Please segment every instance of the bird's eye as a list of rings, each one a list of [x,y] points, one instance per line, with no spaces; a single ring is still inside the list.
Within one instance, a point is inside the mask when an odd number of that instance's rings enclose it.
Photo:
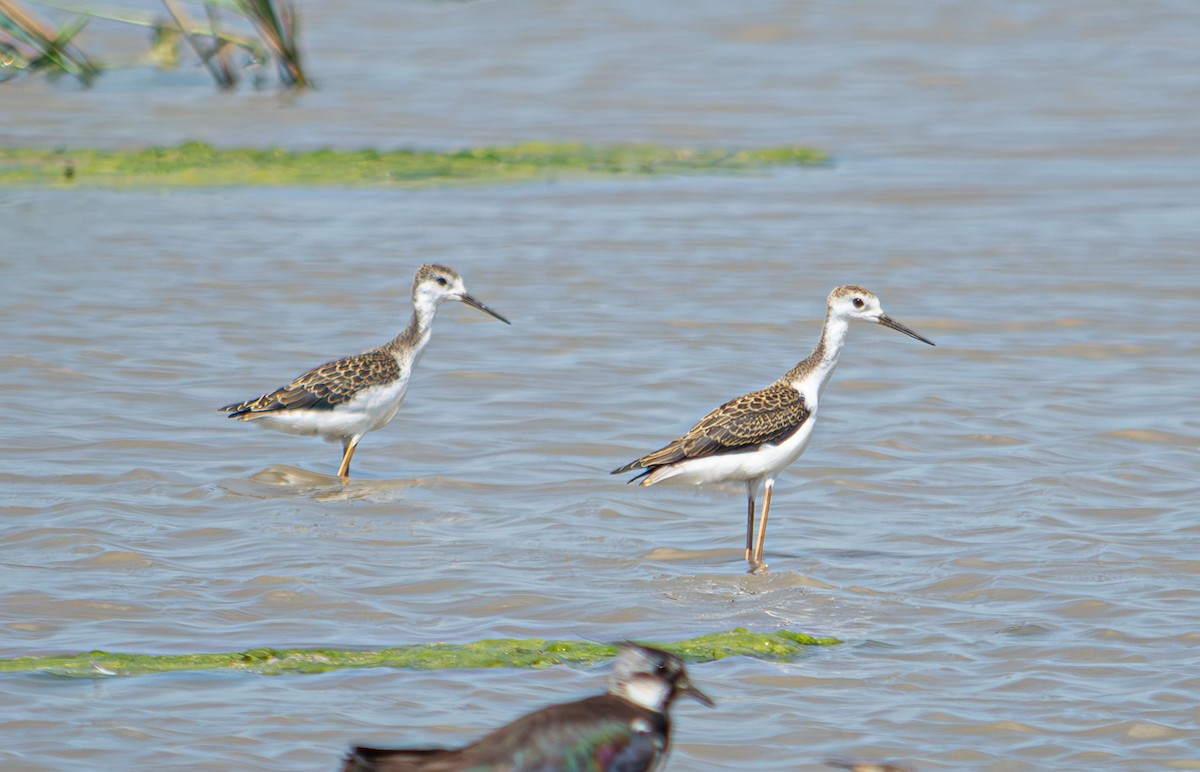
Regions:
[[[860,297],[854,297],[852,301],[855,308],[862,308],[864,305],[864,300]]]
[[[440,276],[436,278],[437,285],[441,286],[447,286],[448,280],[444,277]]]

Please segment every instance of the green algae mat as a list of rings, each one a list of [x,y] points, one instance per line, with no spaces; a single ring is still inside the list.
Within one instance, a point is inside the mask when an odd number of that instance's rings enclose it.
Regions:
[[[403,668],[424,670],[505,667],[538,668],[559,665],[588,666],[614,657],[618,650],[613,644],[579,641],[528,639],[491,639],[462,644],[428,644],[406,645],[368,651],[325,649],[254,649],[241,652],[163,655],[114,653],[95,651],[73,655],[0,659],[0,673],[43,673],[56,675],[94,677],[205,670],[244,670],[261,674],[316,673],[345,668]],[[837,638],[813,636],[786,630],[761,633],[738,629],[712,633],[673,643],[641,642],[660,647],[690,662],[707,662],[731,656],[744,656],[777,661],[793,660],[802,656],[809,647],[840,644]]]
[[[426,150],[339,150],[289,151],[281,149],[218,148],[190,141],[177,146],[127,150],[0,148],[0,185],[115,187],[326,186],[393,186],[414,187],[460,183],[503,183],[563,178],[754,173],[781,166],[828,165],[828,155],[814,148],[798,146],[730,150],[674,148],[654,145],[591,145],[575,143],[531,143],[445,152]]]

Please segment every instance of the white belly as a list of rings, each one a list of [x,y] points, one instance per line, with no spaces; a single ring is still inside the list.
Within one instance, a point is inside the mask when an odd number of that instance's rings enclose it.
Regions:
[[[260,425],[276,430],[299,435],[320,435],[331,441],[343,441],[381,428],[389,423],[397,413],[407,391],[408,377],[403,377],[393,383],[364,390],[358,393],[353,400],[332,410],[301,409],[252,414],[248,414],[249,419]]]
[[[753,451],[723,454],[685,460],[656,470],[644,479],[643,486],[670,479],[681,483],[708,484],[735,481],[746,481],[773,478],[802,454],[810,439],[816,420],[815,409],[801,427],[790,437],[778,445],[764,445]]]

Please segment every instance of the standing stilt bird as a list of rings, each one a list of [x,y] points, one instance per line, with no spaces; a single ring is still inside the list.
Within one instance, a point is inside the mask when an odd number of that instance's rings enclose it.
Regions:
[[[860,286],[845,285],[835,288],[828,297],[823,333],[814,352],[768,387],[740,396],[713,410],[684,435],[665,446],[613,471],[613,475],[641,469],[645,470],[629,482],[640,480],[643,487],[671,478],[697,484],[744,481],[748,499],[745,557],[753,574],[766,568],[762,560],[765,532],[773,488],[777,475],[800,456],[810,439],[816,418],[820,396],[834,371],[851,321],[860,320],[878,323],[933,346],[933,342],[885,315],[875,294]],[[762,510],[754,540],[755,496],[760,484],[764,489]]]
[[[665,651],[630,643],[623,643],[605,694],[543,708],[516,720],[459,749],[385,749],[354,747],[343,761],[342,772],[650,772],[661,768],[669,751],[670,733],[669,707],[679,694],[690,696],[711,708],[714,702],[689,682],[683,660]]]
[[[344,450],[337,476],[348,479],[351,460],[359,442],[365,434],[386,426],[394,417],[406,394],[410,376],[430,339],[431,327],[439,305],[448,300],[458,301],[478,309],[507,324],[508,320],[468,294],[458,273],[447,266],[425,264],[416,271],[412,291],[413,313],[407,326],[390,342],[364,352],[332,361],[310,370],[280,389],[252,400],[227,405],[219,409],[242,421],[253,421],[268,428],[299,435],[319,435],[330,441],[340,441]]]

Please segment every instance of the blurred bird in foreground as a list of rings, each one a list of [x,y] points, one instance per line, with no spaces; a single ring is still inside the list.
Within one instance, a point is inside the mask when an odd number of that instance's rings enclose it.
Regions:
[[[662,768],[670,746],[670,705],[680,695],[690,696],[711,708],[713,701],[690,683],[682,659],[665,651],[631,643],[622,644],[605,694],[542,708],[490,733],[461,749],[383,749],[355,746],[343,760],[341,772],[650,772]]]

